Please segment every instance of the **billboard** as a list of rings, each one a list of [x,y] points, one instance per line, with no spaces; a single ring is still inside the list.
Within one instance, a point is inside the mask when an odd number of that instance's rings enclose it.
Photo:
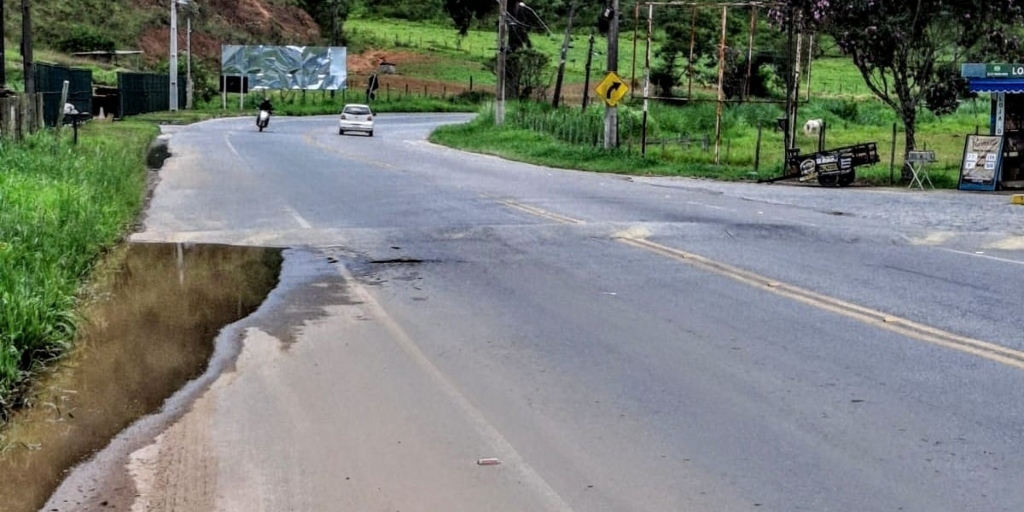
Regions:
[[[348,50],[344,47],[247,45],[222,45],[221,76],[240,76],[245,77],[251,89],[286,90],[340,90],[346,88],[347,76],[346,60]]]

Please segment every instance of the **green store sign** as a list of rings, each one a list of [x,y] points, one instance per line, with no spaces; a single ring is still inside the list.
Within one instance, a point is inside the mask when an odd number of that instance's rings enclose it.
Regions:
[[[1024,77],[1024,64],[988,64],[986,67],[986,78],[1009,78]]]

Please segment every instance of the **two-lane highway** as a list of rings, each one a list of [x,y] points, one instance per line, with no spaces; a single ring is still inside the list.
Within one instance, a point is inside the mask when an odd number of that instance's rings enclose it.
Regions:
[[[281,285],[257,313],[221,333],[220,347],[241,347],[235,365],[212,368],[186,411],[165,411],[168,422],[137,425],[92,462],[74,472],[46,507],[106,501],[144,510],[602,511],[1020,511],[1024,505],[1024,254],[1006,242],[996,256],[951,242],[924,244],[921,226],[840,213],[844,199],[898,201],[890,192],[815,189],[836,206],[827,208],[732,194],[694,180],[603,175],[530,166],[438,147],[425,141],[430,129],[468,116],[378,115],[375,137],[337,136],[333,117],[272,120],[269,132],[258,133],[249,118],[212,121],[176,130],[144,226],[133,240],[266,245],[287,248]],[[1018,240],[1024,221],[992,236]],[[934,226],[948,240],[963,227]],[[988,208],[1005,198],[970,196]],[[131,492],[110,490],[127,480]]]

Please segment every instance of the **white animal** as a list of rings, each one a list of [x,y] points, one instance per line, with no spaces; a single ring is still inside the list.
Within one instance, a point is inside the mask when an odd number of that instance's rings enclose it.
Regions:
[[[806,121],[803,127],[803,131],[806,136],[810,136],[819,134],[824,123],[823,119],[811,119]]]

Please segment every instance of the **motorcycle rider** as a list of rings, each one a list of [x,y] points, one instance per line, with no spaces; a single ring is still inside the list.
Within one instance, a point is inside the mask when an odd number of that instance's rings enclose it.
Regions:
[[[258,108],[260,110],[265,110],[272,114],[273,111],[273,107],[271,102],[268,97],[264,97]]]
[[[269,115],[273,113],[273,106],[271,102],[268,97],[264,97],[261,103],[259,104],[258,109],[260,111],[266,111]],[[257,116],[257,124],[259,124],[259,116]],[[266,124],[269,125],[269,117]]]

